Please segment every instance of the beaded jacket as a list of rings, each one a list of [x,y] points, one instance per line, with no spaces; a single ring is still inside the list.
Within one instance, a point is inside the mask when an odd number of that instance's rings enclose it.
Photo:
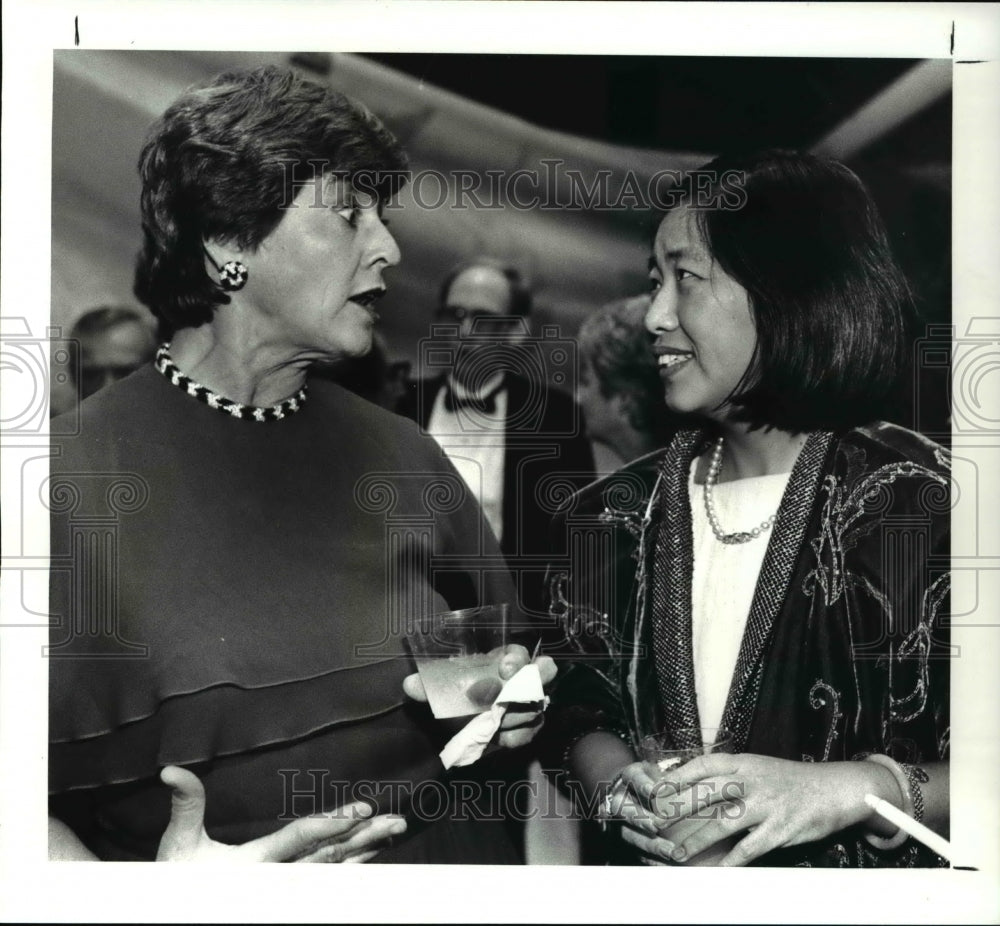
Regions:
[[[949,749],[949,591],[950,459],[945,449],[902,427],[880,423],[839,434],[812,433],[793,469],[759,575],[721,725],[733,732],[736,751],[810,762],[853,760],[878,752],[905,764],[946,760]],[[694,679],[691,620],[692,524],[687,475],[693,460],[709,446],[707,435],[697,430],[682,430],[667,449],[643,458],[572,497],[554,524],[554,548],[566,553],[550,570],[551,614],[565,629],[564,653],[569,664],[560,674],[547,724],[546,765],[561,769],[573,742],[598,728],[614,732],[633,745],[645,734],[699,725]],[[762,865],[870,866],[941,865],[939,858],[910,840],[892,852],[874,849],[859,832],[840,832],[822,842],[778,850],[760,859]]]

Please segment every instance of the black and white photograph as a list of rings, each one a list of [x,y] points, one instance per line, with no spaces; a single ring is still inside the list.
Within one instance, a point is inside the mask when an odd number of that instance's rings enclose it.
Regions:
[[[5,10],[2,373],[3,572],[0,626],[0,853],[4,920],[352,921],[991,922],[997,919],[996,679],[998,378],[998,7],[809,4],[224,3],[49,4]],[[348,873],[255,864],[261,862],[354,864]]]

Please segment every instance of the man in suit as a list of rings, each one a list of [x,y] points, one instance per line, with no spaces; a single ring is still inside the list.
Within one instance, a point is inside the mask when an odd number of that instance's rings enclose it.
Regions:
[[[577,368],[574,346],[548,330],[539,339],[530,336],[531,293],[515,267],[487,258],[477,258],[459,266],[443,281],[432,338],[422,345],[419,376],[398,409],[438,440],[484,509],[518,585],[521,607],[526,613],[545,614],[544,580],[549,520],[570,489],[582,487],[594,478],[593,456],[580,410],[572,398],[549,383],[561,383],[567,391],[574,388]]]

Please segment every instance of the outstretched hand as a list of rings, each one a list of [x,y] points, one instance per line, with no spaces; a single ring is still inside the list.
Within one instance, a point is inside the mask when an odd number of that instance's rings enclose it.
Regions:
[[[541,710],[519,711],[508,709],[501,724],[498,742],[501,747],[514,748],[528,744],[541,728],[544,718]],[[497,664],[501,684],[506,682],[525,666],[532,662],[537,665],[543,686],[550,684],[555,678],[557,670],[554,660],[547,656],[538,656],[533,661],[526,647],[515,644],[506,646],[504,654]],[[427,702],[427,696],[418,673],[405,677],[403,684],[404,693],[413,700]]]
[[[346,805],[330,815],[315,815],[294,820],[274,833],[239,845],[228,845],[211,839],[204,828],[205,792],[202,783],[191,771],[175,766],[168,766],[161,771],[160,779],[172,789],[171,818],[159,844],[157,861],[182,861],[227,863],[300,861],[305,862],[363,862],[369,860],[396,835],[405,831],[405,820],[394,816],[372,816],[372,806],[362,802]]]

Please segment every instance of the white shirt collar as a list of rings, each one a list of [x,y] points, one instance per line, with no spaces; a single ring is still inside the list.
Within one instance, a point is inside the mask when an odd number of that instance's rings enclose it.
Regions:
[[[449,373],[446,380],[446,384],[453,392],[455,396],[463,400],[471,398],[482,398],[498,390],[504,379],[503,371],[499,371],[484,382],[475,390],[470,390],[458,381]]]

